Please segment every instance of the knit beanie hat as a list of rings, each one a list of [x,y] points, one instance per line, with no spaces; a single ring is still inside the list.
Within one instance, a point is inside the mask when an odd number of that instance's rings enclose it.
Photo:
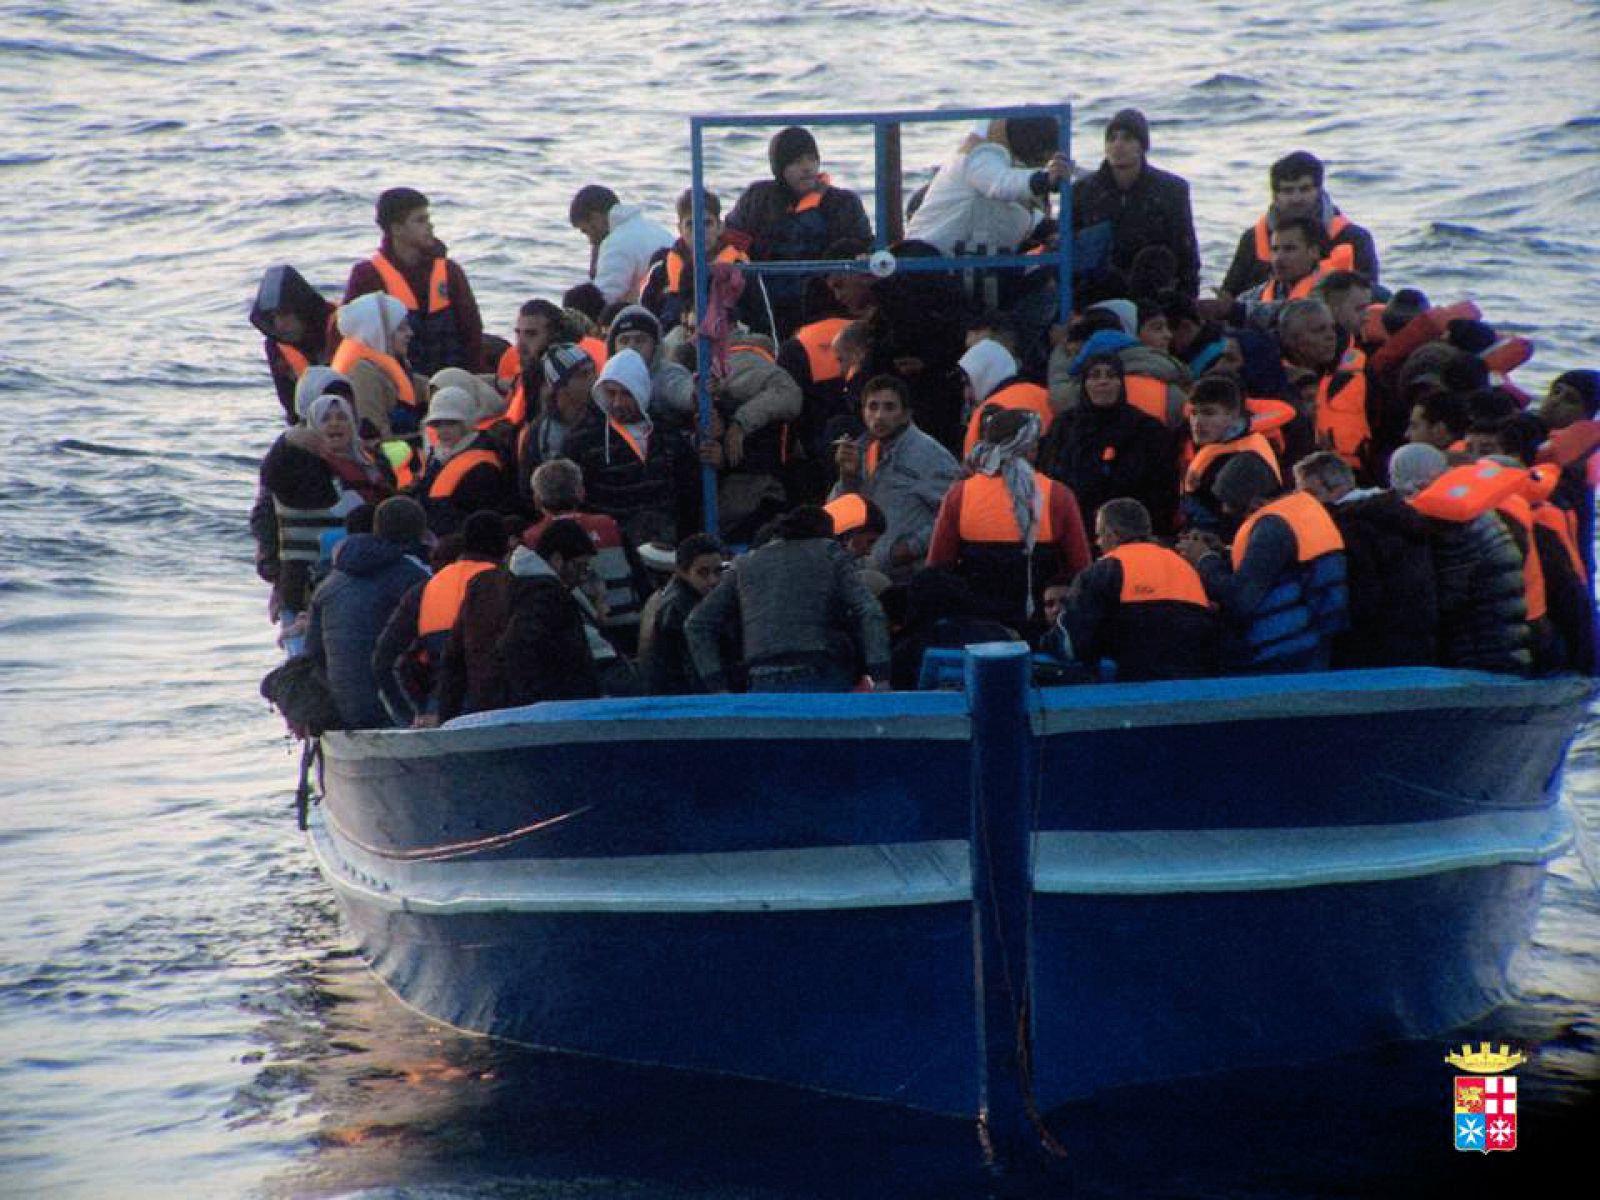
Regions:
[[[814,136],[807,130],[797,126],[790,126],[780,131],[769,141],[769,161],[774,178],[781,180],[784,170],[789,164],[806,155],[821,158]]]
[[[1116,113],[1107,124],[1105,130],[1105,137],[1108,141],[1115,133],[1120,131],[1128,134],[1137,140],[1146,153],[1150,149],[1150,138],[1148,122],[1142,112],[1133,108],[1126,108]]]
[[[648,334],[658,345],[661,339],[661,328],[659,319],[647,308],[642,305],[634,304],[624,308],[613,318],[607,333],[607,345],[609,350],[615,351],[619,334],[631,332],[643,332]]]
[[[559,388],[577,368],[592,362],[589,356],[583,349],[572,343],[559,343],[549,347],[541,359],[545,379],[552,388]]]

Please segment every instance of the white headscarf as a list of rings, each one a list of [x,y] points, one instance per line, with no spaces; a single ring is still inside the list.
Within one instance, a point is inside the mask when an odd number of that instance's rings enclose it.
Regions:
[[[302,422],[309,423],[309,413],[312,402],[324,394],[331,383],[338,382],[349,383],[346,376],[326,366],[313,365],[308,367],[297,383],[295,394],[295,406],[296,414]]]
[[[408,318],[408,311],[401,301],[385,293],[367,293],[340,308],[338,314],[338,327],[342,336],[353,339],[380,353],[393,355],[393,334]]]
[[[350,445],[343,455],[370,471],[375,465],[361,441],[358,417],[350,400],[338,394],[324,393],[311,400],[306,416],[306,422],[309,427],[320,432],[331,412],[337,410],[342,411],[350,425],[351,433]]]

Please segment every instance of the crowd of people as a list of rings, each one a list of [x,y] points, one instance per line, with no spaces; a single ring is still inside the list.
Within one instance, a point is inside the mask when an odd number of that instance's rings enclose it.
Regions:
[[[434,235],[427,197],[400,187],[378,197],[379,249],[353,267],[338,305],[286,265],[265,272],[252,311],[288,426],[265,455],[252,527],[283,637],[322,669],[345,727],[430,726],[461,714],[560,698],[725,691],[834,691],[917,687],[926,649],[1001,638],[1029,641],[1056,680],[1099,681],[1430,664],[1523,674],[1595,669],[1593,488],[1600,474],[1600,372],[1569,369],[1536,401],[1511,380],[1533,346],[1497,332],[1472,302],[1433,304],[1419,288],[1383,286],[1374,238],[1333,204],[1320,160],[1300,150],[1270,164],[1266,209],[1244,229],[1220,289],[1204,297],[1187,182],[1150,164],[1150,123],[1130,108],[1105,125],[1103,161],[1091,172],[1063,158],[1052,118],[1007,118],[973,128],[909,203],[894,260],[1050,250],[1065,236],[1077,244],[1071,319],[1060,323],[1055,269],[868,271],[875,231],[857,194],[832,184],[811,131],[786,127],[769,141],[770,177],[748,185],[728,212],[706,191],[700,240],[688,191],[676,199],[676,233],[599,183],[573,196],[569,221],[589,242],[588,278],[561,296],[522,303],[509,340],[487,333],[466,272]],[[759,270],[762,263],[838,263],[816,274]],[[695,370],[708,353],[710,414],[701,414]],[[696,241],[706,249],[706,296],[696,295]]]

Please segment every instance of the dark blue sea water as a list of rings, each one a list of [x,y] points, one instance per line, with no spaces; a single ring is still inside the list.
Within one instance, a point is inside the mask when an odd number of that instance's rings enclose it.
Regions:
[[[1260,211],[1269,161],[1300,146],[1327,160],[1333,197],[1378,237],[1388,282],[1420,285],[1439,301],[1472,296],[1499,327],[1535,337],[1538,356],[1518,377],[1533,391],[1567,368],[1600,365],[1592,292],[1600,273],[1600,9],[1585,0],[1213,4],[841,0],[444,6],[411,0],[233,4],[150,0],[0,0],[0,851],[0,1194],[21,1196],[322,1195],[478,1197],[1323,1196],[1527,1193],[1587,1148],[1600,1055],[1600,910],[1593,879],[1575,854],[1554,865],[1533,946],[1517,967],[1519,999],[1484,1031],[1530,1045],[1519,1151],[1485,1158],[1450,1151],[1444,1044],[1401,1046],[1339,1062],[1104,1097],[1056,1116],[1069,1157],[1044,1175],[985,1175],[966,1126],[733,1085],[697,1083],[531,1055],[442,1031],[402,1008],[353,959],[290,816],[295,757],[254,688],[274,654],[245,524],[257,463],[280,419],[245,312],[261,270],[288,260],[331,292],[374,243],[372,197],[403,182],[430,194],[437,230],[468,269],[490,326],[508,333],[517,303],[578,281],[588,250],[564,218],[574,188],[598,180],[666,215],[687,178],[688,114],[1071,100],[1088,162],[1105,116],[1131,102],[1152,118],[1155,162],[1191,179],[1208,283],[1217,283],[1238,231]],[[727,196],[767,171],[760,137],[715,142],[708,177]],[[1580,740],[1567,785],[1579,818],[1600,830],[1600,745],[1593,727]],[[842,183],[871,183],[866,135],[826,136],[827,165]],[[906,163],[935,164],[958,129],[908,134]]]

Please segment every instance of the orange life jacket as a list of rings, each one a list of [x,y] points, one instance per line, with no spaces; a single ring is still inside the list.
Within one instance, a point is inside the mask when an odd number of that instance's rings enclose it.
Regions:
[[[1010,494],[1001,476],[973,475],[962,482],[958,523],[959,536],[963,542],[1022,544],[1022,539]],[[1051,512],[1052,489],[1062,486],[1038,471],[1033,471],[1041,510],[1034,532],[1034,544],[1043,545],[1054,540]]]
[[[688,268],[689,259],[675,250],[668,250],[665,260],[666,285],[668,292],[679,293],[685,270]],[[750,261],[748,255],[735,246],[725,245],[713,258],[713,263],[737,263]]]
[[[1319,380],[1316,404],[1316,431],[1320,438],[1330,436],[1334,452],[1351,467],[1361,467],[1361,451],[1370,440],[1371,434],[1366,412],[1367,400],[1366,355],[1353,343],[1342,356],[1334,372]],[[1342,374],[1346,376],[1337,391],[1330,391],[1334,378]]]
[[[508,387],[521,375],[522,365],[518,348],[515,344],[510,344],[499,358],[496,367],[496,383],[502,387]]]
[[[1124,604],[1174,601],[1208,607],[1208,602],[1203,585],[1194,567],[1174,551],[1150,542],[1136,542],[1118,546],[1105,556],[1121,563],[1123,579],[1119,599]]]
[[[843,536],[865,526],[868,519],[867,501],[857,493],[846,493],[822,507],[832,518],[835,536]]]
[[[813,383],[822,383],[841,378],[842,368],[832,348],[832,341],[842,329],[851,323],[850,318],[832,317],[810,323],[797,329],[792,336],[803,347]]]
[[[1293,285],[1288,294],[1287,299],[1297,299],[1307,297],[1322,278],[1336,270],[1352,270],[1354,265],[1354,249],[1348,245],[1341,245],[1333,248],[1325,258],[1321,259],[1313,271]],[[1270,302],[1281,299],[1278,280],[1274,277],[1268,280],[1261,294],[1262,302]]]
[[[1258,220],[1255,226],[1255,253],[1258,261],[1270,264],[1271,258],[1270,238],[1271,232],[1267,214],[1263,214]],[[1327,240],[1332,242],[1352,223],[1342,214],[1335,214],[1326,231]]]
[[[421,307],[410,285],[400,270],[380,251],[375,253],[370,260],[383,282],[386,292],[403,303],[410,312],[418,312]],[[444,257],[437,257],[433,260],[428,287],[428,315],[440,312],[450,307],[447,261]]]
[[[302,378],[310,364],[306,356],[296,347],[286,342],[279,341],[275,343],[280,354],[289,365],[296,379]]]
[[[1588,584],[1588,571],[1578,548],[1575,525],[1575,514],[1546,501],[1530,501],[1534,521],[1558,537],[1579,578]]]
[[[1526,472],[1486,460],[1481,460],[1448,470],[1409,501],[1413,508],[1427,516],[1456,523],[1468,522],[1499,506],[1504,500],[1522,488],[1526,478]]]
[[[1275,398],[1248,397],[1244,402],[1246,411],[1250,414],[1250,430],[1265,437],[1278,455],[1283,454],[1287,447],[1281,430],[1297,416],[1293,405]]]
[[[436,633],[448,633],[454,623],[470,581],[483,571],[493,569],[494,564],[485,561],[457,560],[438,570],[424,586],[417,621],[417,633],[420,638]]]
[[[1531,623],[1545,617],[1548,611],[1543,565],[1534,530],[1535,523],[1531,506],[1523,496],[1514,493],[1501,501],[1496,507],[1496,511],[1513,520],[1520,526],[1525,536],[1526,551],[1523,564],[1523,569],[1527,620]]]
[[[396,389],[400,402],[408,407],[418,408],[418,401],[411,376],[393,356],[384,354],[355,339],[346,337],[340,344],[330,365],[333,370],[347,376],[358,361],[369,361],[379,368]]]
[[[444,464],[428,489],[428,498],[432,500],[443,500],[451,497],[466,475],[472,470],[485,463],[492,465],[498,470],[502,468],[501,459],[493,451],[481,448],[472,448],[457,454]]]
[[[1254,526],[1261,518],[1271,515],[1284,520],[1294,533],[1297,549],[1297,562],[1304,564],[1331,552],[1344,550],[1344,542],[1335,524],[1321,503],[1307,493],[1293,492],[1270,502],[1252,514],[1241,526],[1232,543],[1232,560],[1235,571],[1241,568]]]
[[[980,439],[982,420],[986,409],[993,405],[1008,409],[1019,409],[1033,412],[1039,417],[1041,438],[1048,430],[1054,418],[1054,411],[1050,408],[1047,390],[1039,385],[1018,380],[994,391],[975,408],[969,420],[963,445],[963,457],[970,452]]]
[[[609,353],[606,343],[603,339],[593,336],[585,336],[579,340],[577,344],[580,349],[584,350],[593,363],[597,373],[603,369],[608,359]]]
[[[1131,374],[1124,377],[1124,392],[1127,403],[1161,423],[1164,427],[1169,426],[1168,385],[1163,381],[1153,377]]]
[[[1276,456],[1266,437],[1252,431],[1241,437],[1223,442],[1211,443],[1198,447],[1184,475],[1182,489],[1184,494],[1190,494],[1197,490],[1208,469],[1215,459],[1237,453],[1254,453],[1268,464],[1280,486],[1282,482],[1282,473]]]

